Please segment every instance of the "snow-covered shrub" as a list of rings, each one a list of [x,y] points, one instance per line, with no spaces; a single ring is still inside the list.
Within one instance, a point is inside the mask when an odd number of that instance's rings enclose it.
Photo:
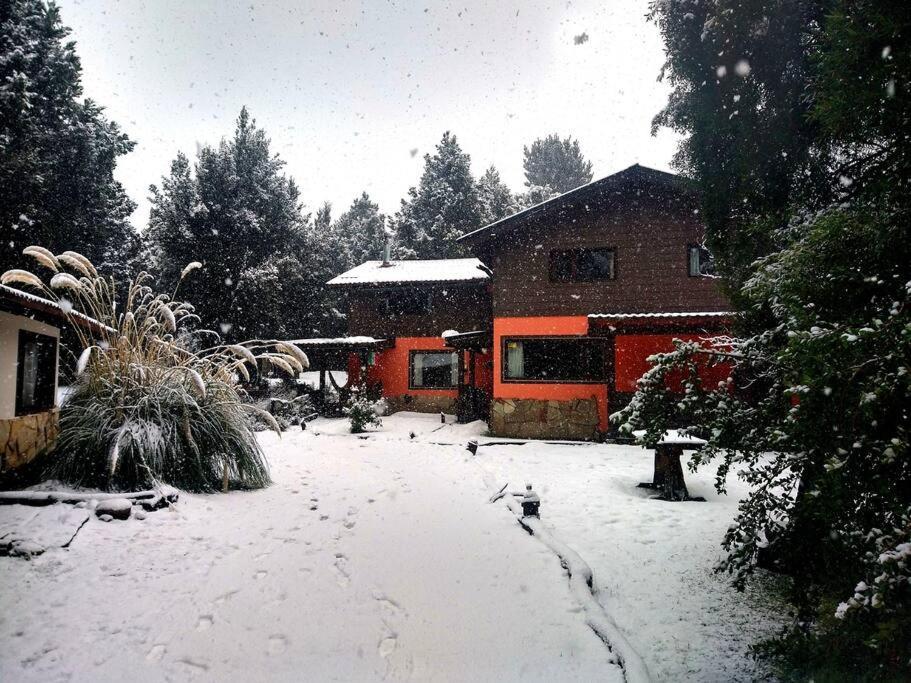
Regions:
[[[82,347],[71,395],[61,408],[59,437],[50,467],[52,476],[72,484],[123,490],[143,489],[162,482],[190,491],[216,491],[225,473],[239,487],[262,487],[270,482],[267,466],[250,425],[250,412],[264,418],[277,432],[280,428],[272,416],[247,403],[238,379],[249,379],[248,368],[264,357],[275,368],[294,376],[308,365],[306,357],[298,348],[275,341],[223,345],[213,331],[188,329],[197,319],[191,305],[152,291],[149,275],[142,273],[121,292],[113,278],[104,279],[86,258],[72,251],[57,255],[34,245],[23,252],[54,273],[48,286],[28,271],[7,271],[1,282],[27,284],[60,303],[70,320],[84,313],[101,324],[89,327],[73,324]],[[201,265],[194,261],[183,270],[181,280]],[[214,338],[214,345],[203,347]]]
[[[366,389],[363,387],[354,387],[348,400],[343,409],[343,414],[350,419],[350,429],[351,433],[362,433],[369,426],[381,427],[382,421],[377,412],[376,405],[368,398]]]

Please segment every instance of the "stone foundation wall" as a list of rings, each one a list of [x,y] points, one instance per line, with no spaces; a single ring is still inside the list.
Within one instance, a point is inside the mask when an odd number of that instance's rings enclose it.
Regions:
[[[390,412],[407,411],[418,412],[437,413],[441,412],[450,413],[454,413],[456,408],[456,398],[447,396],[436,396],[404,395],[406,396],[384,397],[389,407]]]
[[[494,399],[491,408],[490,431],[494,435],[512,438],[594,440],[598,437],[599,420],[598,405],[595,398],[564,401],[528,399]]]
[[[0,420],[0,443],[3,449],[0,464],[0,471],[7,471],[24,465],[46,450],[54,445],[59,431],[59,420],[58,409],[9,419]]]

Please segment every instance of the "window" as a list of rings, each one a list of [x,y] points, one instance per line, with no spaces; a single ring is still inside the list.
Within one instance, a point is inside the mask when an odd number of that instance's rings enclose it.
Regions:
[[[18,354],[16,408],[16,415],[22,415],[44,411],[53,408],[55,401],[57,358],[57,338],[20,329],[18,343]]]
[[[714,261],[709,251],[704,247],[700,245],[690,245],[688,248],[688,275],[693,276],[714,275],[715,271],[714,265]]]
[[[615,279],[615,250],[608,248],[556,250],[550,253],[550,280],[557,282],[590,282]]]
[[[389,315],[418,315],[427,314],[432,311],[431,293],[424,291],[410,290],[391,292],[385,296],[384,303],[385,313]]]
[[[454,352],[427,352],[411,351],[409,366],[410,381],[410,389],[448,389],[455,388],[458,384],[458,354]]]
[[[604,366],[603,343],[599,340],[580,338],[524,338],[522,339],[505,339],[504,346],[503,380],[509,381],[562,382],[595,382],[602,381],[604,376]]]

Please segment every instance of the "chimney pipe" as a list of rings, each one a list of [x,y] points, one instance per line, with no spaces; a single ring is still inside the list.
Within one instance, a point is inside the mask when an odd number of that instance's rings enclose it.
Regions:
[[[384,239],[383,250],[382,267],[388,267],[391,265],[390,260],[390,249],[389,236],[388,232],[384,230]]]

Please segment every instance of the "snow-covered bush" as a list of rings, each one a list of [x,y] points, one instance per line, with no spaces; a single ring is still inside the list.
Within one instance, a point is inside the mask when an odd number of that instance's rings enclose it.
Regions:
[[[350,419],[350,429],[351,433],[362,433],[369,426],[381,427],[382,421],[377,412],[376,405],[368,398],[366,389],[363,387],[353,387],[351,394],[343,409],[343,414]]]
[[[3,273],[2,284],[23,283],[58,301],[70,320],[84,313],[101,324],[89,327],[74,325],[82,348],[70,397],[61,408],[59,440],[51,459],[51,475],[71,484],[125,490],[143,489],[162,482],[190,491],[217,490],[225,475],[239,487],[260,487],[269,484],[268,467],[251,428],[249,413],[257,414],[279,432],[279,426],[271,416],[246,402],[237,380],[249,377],[248,365],[255,367],[258,358],[265,358],[273,367],[294,376],[308,365],[306,357],[298,348],[271,340],[223,345],[213,331],[189,329],[197,319],[191,305],[152,291],[149,275],[142,273],[121,291],[114,279],[101,278],[89,260],[73,251],[55,255],[42,247],[27,247],[23,252],[54,273],[48,285],[29,271],[16,270]],[[201,265],[194,261],[183,270],[181,280]],[[214,338],[214,345],[203,347]]]

